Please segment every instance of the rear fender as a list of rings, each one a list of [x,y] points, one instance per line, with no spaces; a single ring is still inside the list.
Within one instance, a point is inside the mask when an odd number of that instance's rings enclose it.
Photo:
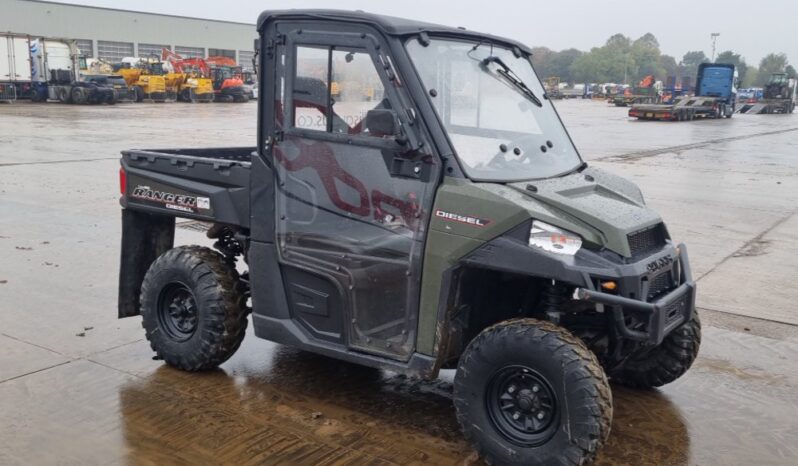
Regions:
[[[119,280],[118,318],[130,317],[140,314],[140,304],[139,300],[142,281],[147,271],[156,258],[174,246],[175,217],[147,213],[128,209],[122,209],[122,237]]]

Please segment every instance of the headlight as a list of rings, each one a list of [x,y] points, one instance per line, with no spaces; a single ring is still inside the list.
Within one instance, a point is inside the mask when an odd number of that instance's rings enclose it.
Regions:
[[[581,248],[582,242],[581,237],[574,233],[569,232],[540,221],[534,219],[530,232],[529,241],[529,245],[541,248],[549,252],[568,255],[573,255]]]

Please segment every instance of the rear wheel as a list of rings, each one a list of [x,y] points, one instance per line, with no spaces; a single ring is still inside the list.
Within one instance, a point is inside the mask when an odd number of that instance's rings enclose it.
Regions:
[[[691,366],[697,356],[701,341],[701,325],[698,315],[695,311],[692,319],[669,334],[659,346],[650,349],[632,357],[619,368],[614,370],[610,375],[612,380],[633,388],[647,388],[658,387],[672,382],[684,375]]]
[[[189,371],[205,370],[215,368],[234,354],[244,337],[248,314],[243,286],[235,269],[217,252],[199,246],[176,247],[161,255],[149,268],[142,283],[141,304],[142,324],[152,348],[160,358],[172,366]]]
[[[488,464],[555,464],[578,465],[591,461],[609,434],[612,415],[612,400],[607,378],[593,353],[577,338],[564,329],[548,322],[531,319],[518,319],[497,324],[481,332],[468,346],[460,360],[454,383],[454,400],[458,420],[466,438],[473,443]]]

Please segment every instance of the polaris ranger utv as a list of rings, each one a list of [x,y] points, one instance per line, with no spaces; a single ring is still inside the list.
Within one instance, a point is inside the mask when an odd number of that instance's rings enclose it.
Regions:
[[[695,288],[685,247],[672,241],[659,215],[647,207],[639,189],[631,182],[589,166],[582,160],[531,66],[529,48],[511,40],[443,26],[357,12],[300,10],[264,12],[258,20],[260,93],[256,148],[125,150],[121,162],[122,244],[118,316],[142,315],[147,338],[160,359],[187,372],[214,368],[232,356],[243,339],[250,312],[256,336],[354,363],[432,379],[443,369],[456,369],[453,400],[462,431],[488,462],[504,464],[580,464],[592,460],[609,433],[613,407],[608,379],[635,387],[656,387],[684,375],[699,351],[700,325],[695,310]],[[208,221],[215,248],[174,245],[175,217]],[[334,81],[341,89],[333,100]]]

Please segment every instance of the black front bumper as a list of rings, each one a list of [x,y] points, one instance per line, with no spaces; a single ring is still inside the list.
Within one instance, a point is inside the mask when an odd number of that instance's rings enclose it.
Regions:
[[[629,288],[625,289],[622,284],[619,295],[598,291],[594,288],[577,288],[575,298],[609,307],[617,330],[622,337],[658,346],[669,333],[691,319],[695,310],[695,295],[696,285],[693,279],[686,247],[683,243],[674,249],[675,253],[674,264],[679,266],[658,273],[663,274],[679,274],[673,278],[677,287],[649,302],[625,296],[622,294],[630,294]],[[637,328],[630,328],[626,320],[629,314],[636,315],[638,322],[642,320],[645,324]],[[620,283],[638,277],[618,277]]]
[[[546,279],[568,284],[576,288],[575,299],[594,303],[598,311],[608,315],[619,336],[646,344],[657,345],[672,331],[691,319],[695,310],[696,285],[692,276],[686,246],[682,244],[676,246],[669,242],[659,249],[633,260],[613,254],[605,254],[581,248],[574,257],[550,253],[528,245],[525,238],[529,230],[529,224],[522,224],[518,229],[492,240],[463,258],[462,265],[491,269]],[[608,281],[616,282],[616,289],[611,292],[602,291],[601,284]],[[659,286],[663,278],[667,279],[666,286]]]

